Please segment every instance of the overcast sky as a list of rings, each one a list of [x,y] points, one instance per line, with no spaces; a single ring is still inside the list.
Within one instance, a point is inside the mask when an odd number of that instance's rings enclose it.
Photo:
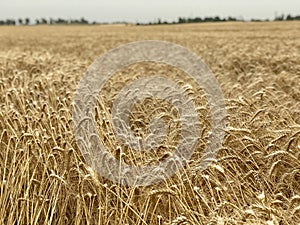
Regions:
[[[300,0],[150,0],[60,0],[0,0],[0,19],[13,18],[20,18],[29,17],[32,19],[44,17],[49,18],[51,17],[56,18],[60,17],[66,19],[74,18],[75,19],[83,17],[100,22],[113,22],[117,21],[140,22],[147,22],[159,18],[170,21],[175,20],[179,17],[195,17],[214,16],[218,15],[222,17],[232,16],[237,17],[242,17],[245,19],[255,18],[262,19],[268,18],[273,19],[276,11],[278,15],[282,13],[296,15],[300,15]]]

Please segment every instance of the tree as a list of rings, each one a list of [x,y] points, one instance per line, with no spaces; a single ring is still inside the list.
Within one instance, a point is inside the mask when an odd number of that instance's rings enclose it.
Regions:
[[[233,17],[229,16],[227,20],[228,21],[237,21],[237,19]]]
[[[43,18],[41,20],[41,24],[48,24],[48,23],[47,19]]]
[[[217,22],[221,21],[220,17],[218,16],[217,16],[213,19],[215,21],[213,22]]]
[[[194,22],[202,22],[202,18],[198,17],[197,16],[194,20]]]
[[[285,17],[283,13],[281,16],[277,16],[275,19],[275,21],[283,21]]]
[[[81,18],[80,23],[83,24],[89,24],[89,23],[85,18]]]
[[[188,21],[184,18],[180,17],[178,19],[178,23],[186,23]]]
[[[294,19],[289,13],[286,18],[287,21],[294,20]]]
[[[20,19],[18,19],[19,25],[23,25],[23,21],[20,17]]]
[[[30,24],[30,19],[28,18],[25,19],[25,24],[28,25]]]
[[[5,21],[3,21],[3,25],[16,25],[16,21],[13,19],[8,19]]]

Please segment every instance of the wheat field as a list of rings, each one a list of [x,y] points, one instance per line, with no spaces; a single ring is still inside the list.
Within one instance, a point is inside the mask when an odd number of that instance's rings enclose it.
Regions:
[[[300,22],[265,22],[257,23],[237,22],[157,26],[102,25],[92,26],[29,26],[0,28],[0,215],[0,225],[51,224],[159,224],[163,225],[214,224],[252,224],[285,225],[300,224]],[[201,139],[190,163],[168,180],[162,183],[146,187],[128,187],[116,184],[103,178],[87,165],[75,141],[72,123],[72,102],[77,85],[90,64],[101,54],[122,44],[141,40],[162,40],[180,44],[200,56],[208,65],[218,80],[226,101],[227,119],[226,135],[216,161],[203,172],[197,170],[210,128],[210,114],[203,92],[191,81],[185,79],[185,74],[169,66],[144,63],[123,69],[113,76],[100,93],[96,113],[99,136],[111,153],[118,159],[128,163],[145,165],[172,153],[172,148],[176,143],[176,132],[167,140],[162,148],[148,155],[136,155],[131,149],[126,149],[115,139],[111,124],[110,111],[114,99],[119,90],[131,81],[150,74],[161,73],[183,86],[189,85],[189,94],[195,100],[202,126]],[[168,113],[173,106],[154,100],[147,103],[143,102],[135,107],[137,117],[132,117],[133,129],[145,130],[145,126],[134,121],[148,116],[149,112],[161,108],[157,113]],[[174,131],[180,128],[179,124],[173,123]],[[169,118],[176,118],[176,111]]]

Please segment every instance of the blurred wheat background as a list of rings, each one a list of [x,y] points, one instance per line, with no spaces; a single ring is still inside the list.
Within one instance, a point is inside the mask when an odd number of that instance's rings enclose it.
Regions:
[[[1,27],[0,38],[0,225],[47,224],[170,224],[266,224],[271,225],[300,224],[300,22],[233,23],[172,25],[168,26],[136,26],[114,25],[92,26],[47,26]],[[145,75],[159,73],[168,76],[187,89],[197,104],[200,120],[203,125],[201,140],[190,164],[164,183],[148,187],[125,187],[106,180],[91,170],[84,160],[76,144],[72,124],[72,101],[77,84],[95,58],[113,48],[129,42],[148,39],[168,41],[182,45],[199,55],[208,65],[216,77],[224,93],[228,115],[226,136],[216,162],[203,172],[197,170],[210,128],[208,107],[203,94],[192,82],[184,81],[185,75],[175,69],[162,65],[143,64],[127,68],[112,77],[99,96],[96,119],[100,136],[105,145],[117,159],[133,163],[151,163],[151,157],[163,158],[172,151],[172,147],[176,142],[176,134],[154,155],[142,155],[138,157],[115,141],[111,126],[110,109],[117,92],[130,81]],[[139,126],[135,119],[144,118],[159,106],[159,102],[153,100],[137,106],[143,113],[132,118],[133,128],[138,130]],[[175,111],[169,118],[177,117]],[[181,126],[173,124],[175,130]],[[165,113],[170,110],[156,112]]]

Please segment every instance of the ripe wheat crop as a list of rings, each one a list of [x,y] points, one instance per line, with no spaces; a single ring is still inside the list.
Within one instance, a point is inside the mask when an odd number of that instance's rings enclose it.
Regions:
[[[300,224],[300,22],[270,22],[266,23],[239,23],[195,24],[164,26],[53,26],[1,27],[0,34],[0,225],[46,224],[150,224],[172,225],[179,224]],[[183,87],[196,104],[201,126],[200,141],[190,163],[168,180],[160,184],[147,187],[128,187],[116,184],[103,178],[88,166],[77,146],[72,128],[72,102],[77,84],[88,67],[96,57],[117,46],[133,41],[148,40],[166,40],[182,45],[199,55],[208,65],[216,77],[224,94],[227,112],[227,127],[223,145],[215,162],[204,171],[199,172],[198,168],[210,129],[210,112],[203,92],[191,80],[185,80],[186,74],[170,66],[142,63],[125,68],[115,74],[106,84],[99,96],[95,119],[100,139],[115,158],[134,165],[142,165],[154,163],[171,154],[177,142],[180,123],[176,123],[177,113],[168,103],[153,99],[147,99],[134,106],[131,121],[133,132],[142,137],[147,132],[146,125],[151,118],[150,112],[161,115],[165,118],[171,128],[167,139],[156,151],[137,153],[123,145],[114,135],[110,114],[113,100],[120,89],[130,82],[141,77],[158,73],[168,77]]]

